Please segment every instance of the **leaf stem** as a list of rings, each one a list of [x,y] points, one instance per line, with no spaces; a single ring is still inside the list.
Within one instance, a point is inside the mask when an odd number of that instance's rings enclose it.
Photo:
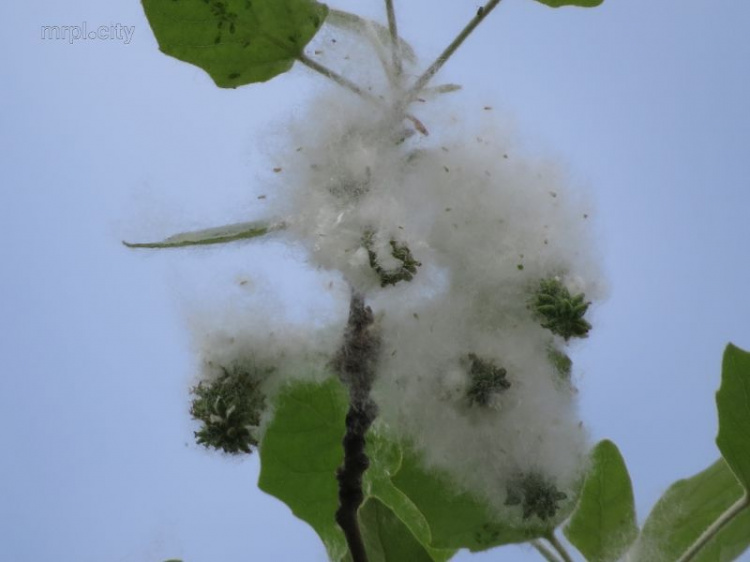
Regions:
[[[554,529],[544,536],[544,537],[550,544],[560,556],[564,562],[574,562],[570,555],[565,548],[563,544],[559,541],[554,533]]]
[[[385,0],[389,30],[391,38],[391,49],[393,60],[393,65],[396,77],[401,77],[403,70],[398,31],[393,0]]]
[[[369,101],[380,103],[380,100],[348,79],[325,66],[309,58],[302,52],[296,59],[309,68],[331,80],[343,87],[360,96]]]
[[[416,81],[408,93],[408,100],[417,95],[427,84],[432,78],[436,74],[487,15],[499,4],[501,0],[489,0],[484,6],[479,8],[476,14],[464,28],[437,58],[430,66]]]
[[[529,543],[549,562],[560,562],[553,552],[548,549],[541,541],[537,540],[533,540]]]
[[[328,68],[314,61],[302,53],[297,60],[306,66],[351,91],[366,100],[379,105],[383,106],[383,101],[375,96],[364,90],[343,76]],[[412,121],[419,132],[424,135],[429,135],[428,131],[420,121],[411,114],[398,111],[403,117]]]
[[[709,526],[676,562],[687,562],[694,559],[701,549],[723,528],[734,518],[750,505],[750,496],[746,492],[743,497],[727,509],[713,524]]]

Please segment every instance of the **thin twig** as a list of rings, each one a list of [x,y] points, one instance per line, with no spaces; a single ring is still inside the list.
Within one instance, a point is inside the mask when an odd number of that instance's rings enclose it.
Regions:
[[[564,562],[573,562],[573,560],[563,545],[557,538],[554,533],[554,531],[551,531],[544,537],[560,556]]]
[[[494,8],[499,4],[501,0],[489,0],[483,7],[479,8],[475,16],[437,58],[423,74],[419,77],[411,88],[409,92],[408,98],[412,98],[418,94],[454,53],[471,33]]]
[[[394,70],[397,78],[401,77],[403,70],[398,31],[393,0],[385,0],[389,30],[391,38],[391,49],[392,53]]]
[[[549,562],[560,562],[553,552],[548,549],[545,545],[538,540],[533,540],[529,543]]]
[[[694,559],[701,549],[723,528],[733,519],[743,511],[750,505],[750,496],[746,493],[744,496],[724,512],[688,549],[676,562],[688,562]]]
[[[380,339],[375,327],[372,310],[364,304],[364,297],[353,291],[350,302],[349,316],[342,347],[334,361],[334,365],[343,383],[348,387],[350,404],[346,417],[346,433],[343,440],[344,462],[337,472],[337,479],[339,483],[339,508],[336,513],[336,521],[344,532],[353,562],[367,562],[367,555],[359,526],[358,510],[364,499],[362,478],[369,465],[369,460],[365,452],[367,431],[377,415],[377,408],[369,393],[375,377],[375,369],[380,347]]]
[[[380,100],[348,79],[325,66],[311,59],[303,53],[297,57],[297,60],[309,68],[330,79],[354,93],[372,102],[380,103]]]

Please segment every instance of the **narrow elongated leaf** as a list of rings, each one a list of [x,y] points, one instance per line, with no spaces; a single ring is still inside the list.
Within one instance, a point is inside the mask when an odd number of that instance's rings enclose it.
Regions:
[[[199,245],[221,244],[246,239],[258,237],[279,229],[283,228],[283,224],[270,224],[258,222],[243,222],[212,228],[182,233],[171,236],[159,242],[133,243],[123,241],[124,245],[130,248],[141,248],[156,249],[175,248]]]
[[[743,497],[743,489],[724,460],[720,459],[707,469],[690,478],[677,481],[667,490],[654,507],[645,523],[640,537],[630,559],[639,562],[674,562],[727,510]],[[746,510],[724,527],[694,558],[694,562],[729,562],[745,551],[750,544],[750,510]]]
[[[631,481],[623,459],[617,447],[609,440],[599,442],[592,452],[592,465],[584,483],[578,504],[564,530],[564,534],[589,562],[613,562],[619,559],[637,537],[638,532]]]
[[[439,549],[454,549],[467,548],[473,551],[482,551],[499,545],[522,542],[545,535],[550,529],[545,526],[530,526],[523,528],[515,527],[506,521],[499,521],[488,505],[468,494],[457,492],[455,484],[447,477],[425,468],[419,456],[410,451],[405,451],[400,470],[392,479],[394,485],[408,497],[422,514],[428,523],[432,533],[432,546]]]
[[[377,22],[364,18],[352,13],[336,9],[329,9],[328,17],[325,22],[333,26],[350,31],[364,36],[369,39],[370,35],[370,29],[376,36],[378,41],[383,45],[387,45],[391,44],[391,38],[389,28]],[[402,57],[409,62],[416,62],[416,55],[412,46],[402,38],[399,38],[399,45]]]
[[[335,521],[335,513],[338,508],[338,485],[335,474],[343,459],[342,439],[345,433],[345,417],[348,406],[348,398],[341,384],[336,379],[332,378],[323,384],[293,382],[276,398],[274,417],[266,430],[259,448],[261,470],[258,484],[259,488],[285,502],[296,516],[310,524],[322,539],[332,560],[341,560],[347,552],[347,546],[342,532]]]
[[[193,64],[205,70],[219,87],[232,88],[250,83],[266,81],[290,69],[307,44],[318,31],[327,15],[327,6],[312,0],[142,0],[146,15],[153,30],[161,51],[180,60]]]
[[[458,84],[448,83],[432,87],[428,87],[423,89],[419,92],[419,97],[424,100],[432,99],[440,95],[451,93],[461,90],[462,86]]]
[[[358,515],[362,534],[369,562],[395,562],[399,561],[418,562],[433,562],[433,558],[419,541],[417,541],[409,530],[404,524],[390,509],[377,499],[370,497],[360,509]]]
[[[724,354],[722,368],[722,381],[716,397],[719,421],[719,429],[716,441],[718,447],[727,463],[745,489],[750,491],[750,354],[729,343]]]
[[[548,6],[555,8],[566,6],[591,7],[595,7],[601,5],[604,0],[536,0],[539,2]]]

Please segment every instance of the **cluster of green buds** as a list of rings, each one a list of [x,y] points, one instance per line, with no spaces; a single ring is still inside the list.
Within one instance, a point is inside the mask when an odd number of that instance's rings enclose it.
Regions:
[[[505,505],[511,506],[522,505],[523,520],[529,520],[534,514],[543,521],[554,517],[559,508],[557,503],[568,498],[566,494],[558,490],[556,486],[547,480],[539,472],[531,472],[517,476],[507,486],[507,494]]]
[[[268,372],[234,366],[228,369],[221,367],[222,374],[217,378],[208,382],[203,381],[190,390],[194,396],[190,411],[192,417],[202,423],[202,427],[194,433],[197,444],[234,454],[251,453],[252,447],[258,444],[255,434],[265,403],[265,397],[260,389],[261,382]]]
[[[506,369],[496,366],[494,362],[482,359],[473,353],[469,353],[467,357],[469,364],[468,374],[470,379],[470,383],[467,391],[467,395],[470,405],[477,405],[483,407],[489,406],[494,396],[510,388],[511,384],[506,378],[507,374]]]
[[[529,306],[534,314],[540,321],[542,326],[553,333],[562,337],[567,341],[572,337],[585,338],[592,326],[584,317],[590,304],[585,299],[585,294],[571,295],[570,291],[556,276],[540,282],[530,301]]]
[[[377,273],[380,279],[381,287],[385,287],[389,285],[394,285],[401,281],[411,281],[416,273],[418,267],[423,265],[414,258],[408,246],[393,239],[390,240],[391,254],[393,258],[402,264],[394,269],[385,269],[381,264],[378,255],[374,248],[374,243],[375,231],[368,230],[363,234],[362,243],[368,254],[370,267]]]

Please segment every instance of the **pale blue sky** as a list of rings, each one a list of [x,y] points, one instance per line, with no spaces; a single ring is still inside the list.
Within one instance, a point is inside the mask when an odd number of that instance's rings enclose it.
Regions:
[[[257,460],[231,461],[195,448],[186,409],[194,362],[180,301],[193,295],[208,295],[239,274],[308,310],[323,282],[300,264],[301,255],[278,244],[248,244],[219,250],[152,254],[127,252],[118,242],[122,237],[143,238],[262,216],[255,173],[269,164],[258,150],[259,134],[302,106],[322,80],[301,68],[263,85],[218,90],[202,71],[160,54],[138,2],[44,1],[2,4],[0,11],[8,24],[0,37],[4,61],[0,90],[0,164],[4,173],[0,211],[0,310],[4,323],[0,339],[3,372],[0,388],[0,560],[19,562],[158,562],[173,555],[189,562],[325,560],[324,550],[313,533],[280,503],[256,490]],[[488,104],[511,113],[532,147],[559,157],[596,199],[596,225],[611,297],[595,309],[593,336],[576,350],[582,415],[596,439],[607,437],[618,443],[630,467],[641,520],[669,483],[707,467],[717,456],[714,399],[723,347],[729,341],[750,349],[750,267],[748,259],[750,182],[750,4],[740,0],[608,0],[596,10],[548,9],[530,0],[505,0],[444,70],[442,78],[475,91]],[[412,39],[424,61],[429,62],[480,5],[468,0],[396,0],[403,34]],[[132,41],[42,41],[42,25],[81,25],[135,25]],[[458,560],[542,560],[512,547]],[[382,18],[380,2],[367,1],[360,11]],[[330,5],[359,12],[359,2],[340,0]]]

